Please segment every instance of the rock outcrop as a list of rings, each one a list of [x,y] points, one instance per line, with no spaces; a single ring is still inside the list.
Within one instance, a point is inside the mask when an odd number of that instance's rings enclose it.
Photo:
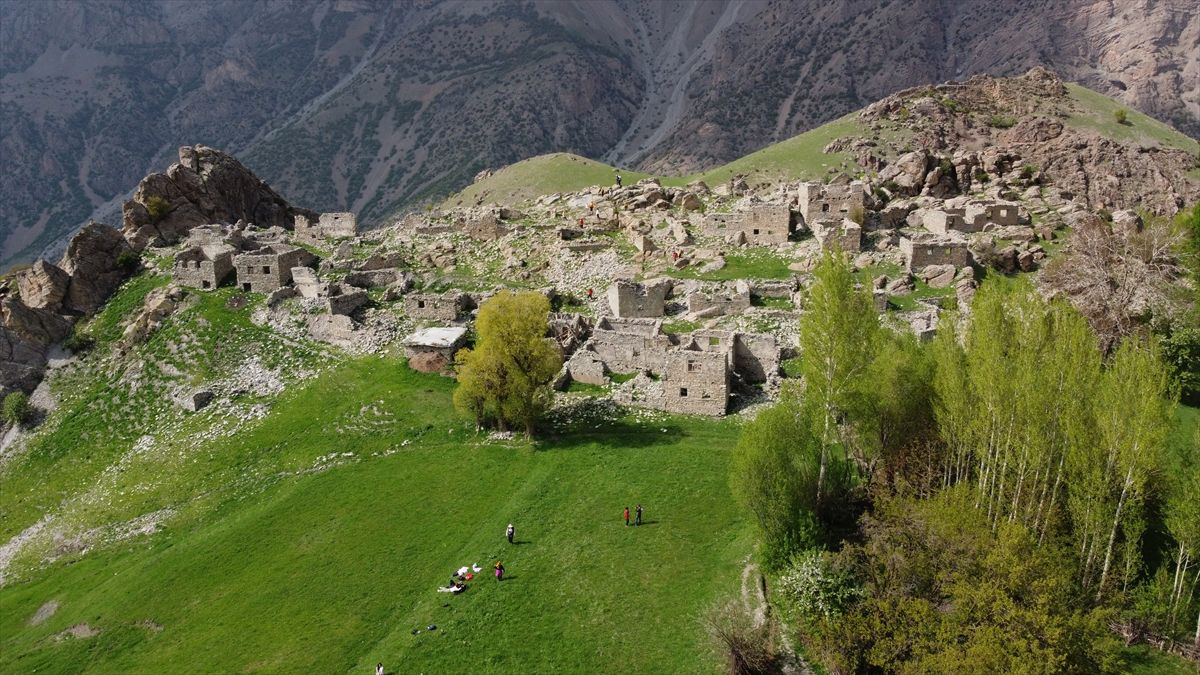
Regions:
[[[52,263],[39,259],[29,268],[18,274],[16,280],[21,300],[26,306],[32,308],[56,310],[60,309],[67,292],[70,279],[70,275]]]
[[[150,244],[160,245],[178,243],[195,226],[210,223],[231,223],[242,220],[264,227],[276,226],[291,229],[296,215],[304,215],[315,220],[317,215],[310,211],[295,208],[235,158],[227,153],[201,145],[180,147],[179,162],[171,165],[165,173],[149,174],[139,183],[133,199],[124,204],[124,233],[133,247],[139,250]]]
[[[70,277],[62,307],[67,311],[88,314],[95,312],[120,284],[126,273],[126,263],[122,256],[131,253],[129,245],[119,231],[107,225],[91,222],[83,227],[70,241],[58,267]]]
[[[31,391],[37,384],[44,372],[48,347],[69,335],[71,324],[70,320],[48,310],[28,307],[16,297],[2,297],[0,301],[0,395],[16,390]]]

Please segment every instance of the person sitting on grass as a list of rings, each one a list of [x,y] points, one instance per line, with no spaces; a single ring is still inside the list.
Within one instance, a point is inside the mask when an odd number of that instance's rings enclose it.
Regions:
[[[458,594],[467,588],[461,581],[454,580],[448,587],[439,587],[437,592],[448,592]]]

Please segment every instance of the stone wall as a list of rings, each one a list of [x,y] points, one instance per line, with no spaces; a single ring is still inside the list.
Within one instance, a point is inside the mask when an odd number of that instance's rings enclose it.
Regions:
[[[664,410],[680,413],[716,416],[724,415],[727,409],[729,394],[729,364],[727,353],[679,349],[673,349],[666,352],[661,369],[662,394],[660,399],[649,399],[650,403]]]
[[[313,256],[302,248],[273,244],[251,252],[241,254],[233,258],[233,263],[237,273],[237,284],[243,291],[269,293],[291,283],[293,267],[307,266],[313,260]]]
[[[671,281],[663,279],[643,284],[625,280],[618,280],[608,289],[608,301],[613,315],[622,318],[647,318],[660,317],[664,314],[665,300],[672,287]]]
[[[734,342],[732,367],[747,383],[762,383],[779,374],[781,355],[781,351],[774,337],[768,334],[758,334],[738,333]]]
[[[783,244],[788,241],[791,228],[791,212],[787,205],[764,204],[754,206],[743,212],[709,214],[705,217],[703,227],[708,234],[715,236],[732,237],[751,245],[768,245]]]
[[[931,234],[916,233],[908,237],[901,237],[899,246],[904,256],[907,269],[911,272],[918,272],[930,265],[952,265],[957,268],[969,266],[970,258],[966,241],[961,239]]]
[[[818,220],[810,225],[814,235],[820,244],[823,251],[835,246],[844,252],[858,253],[861,249],[862,229],[860,225],[848,219],[844,219],[840,221],[830,220]]]
[[[660,333],[649,335],[605,330],[597,326],[588,345],[608,367],[611,372],[628,373],[644,370],[657,370],[660,366],[663,353],[672,345],[669,336]]]
[[[218,245],[194,246],[183,250],[174,255],[173,278],[179,285],[205,290],[211,290],[216,288],[227,278],[234,268],[232,250]]]
[[[359,289],[349,289],[337,284],[331,284],[329,294],[326,299],[326,312],[333,315],[349,315],[369,301],[366,291]]]
[[[811,228],[813,222],[820,220],[839,220],[850,215],[852,211],[865,208],[865,184],[860,181],[854,181],[846,185],[826,184],[815,182],[800,183],[798,193],[798,207],[805,224]]]
[[[699,317],[739,314],[751,308],[751,297],[749,284],[744,281],[737,281],[732,289],[725,287],[720,287],[710,292],[698,291],[687,295],[687,306],[689,312]]]
[[[334,239],[353,237],[357,234],[356,214],[348,212],[338,212],[334,213],[321,213],[315,220],[303,214],[296,215],[294,222],[295,235],[300,240],[315,244]]]
[[[466,307],[465,296],[460,293],[451,293],[442,295],[414,293],[406,296],[404,300],[407,314],[411,319],[452,321],[457,320]]]

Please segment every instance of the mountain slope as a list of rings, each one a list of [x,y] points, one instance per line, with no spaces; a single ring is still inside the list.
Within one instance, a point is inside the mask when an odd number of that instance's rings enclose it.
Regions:
[[[29,259],[89,216],[109,217],[140,176],[163,165],[177,146],[201,143],[235,152],[293,203],[321,210],[355,210],[366,224],[376,224],[397,208],[452,193],[479,172],[546,152],[570,152],[655,174],[701,172],[848,113],[899,88],[981,73],[1016,74],[1041,64],[1194,135],[1200,132],[1200,18],[1189,0],[1113,4],[1104,0],[1067,0],[1054,6],[969,0],[790,2],[779,0],[724,0],[645,3],[622,0],[529,3],[356,0],[308,0],[292,3],[249,3],[232,0],[128,3],[0,0],[0,151],[7,163],[0,180],[0,260]]]

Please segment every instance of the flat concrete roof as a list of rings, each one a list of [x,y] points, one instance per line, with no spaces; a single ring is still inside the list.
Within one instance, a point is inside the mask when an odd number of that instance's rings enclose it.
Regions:
[[[422,329],[410,335],[403,340],[403,344],[410,346],[418,346],[438,348],[447,348],[452,347],[466,337],[467,328],[460,326],[452,326],[450,327],[437,327]]]

